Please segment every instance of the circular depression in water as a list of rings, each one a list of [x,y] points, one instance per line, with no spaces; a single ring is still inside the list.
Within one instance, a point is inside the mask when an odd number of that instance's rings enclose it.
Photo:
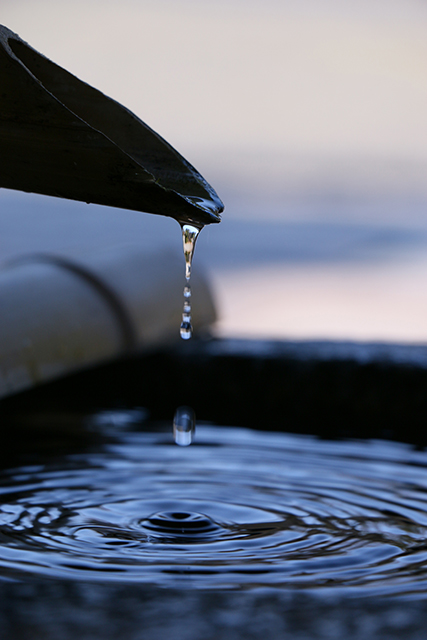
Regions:
[[[383,442],[328,442],[309,437],[224,428],[200,427],[197,444],[184,449],[173,444],[168,433],[122,433],[118,443],[100,446],[98,451],[65,457],[48,464],[3,470],[0,475],[0,573],[7,578],[33,573],[63,578],[147,583],[173,587],[187,585],[203,588],[249,588],[254,587],[343,588],[384,593],[405,593],[427,590],[427,454],[402,444]]]

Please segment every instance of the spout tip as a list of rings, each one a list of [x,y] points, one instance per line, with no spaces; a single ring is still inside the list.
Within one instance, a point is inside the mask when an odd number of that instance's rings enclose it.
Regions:
[[[209,191],[210,199],[192,196],[185,196],[184,198],[188,203],[194,207],[194,218],[188,221],[196,225],[202,223],[203,225],[213,223],[219,223],[221,220],[221,214],[224,209],[224,205],[220,199],[210,186]]]

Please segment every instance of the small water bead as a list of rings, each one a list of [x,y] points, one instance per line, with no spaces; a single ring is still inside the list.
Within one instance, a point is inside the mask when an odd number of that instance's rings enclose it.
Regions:
[[[180,329],[180,335],[182,339],[187,340],[191,338],[192,337],[193,329],[191,324],[192,323],[183,321],[181,324]]]
[[[180,334],[182,339],[187,340],[191,338],[193,331],[191,321],[191,289],[189,285],[184,286],[184,303],[183,308],[182,319],[180,329]]]
[[[173,422],[173,433],[176,444],[182,446],[186,446],[190,445],[194,437],[196,420],[194,411],[191,407],[183,406],[176,410]]]

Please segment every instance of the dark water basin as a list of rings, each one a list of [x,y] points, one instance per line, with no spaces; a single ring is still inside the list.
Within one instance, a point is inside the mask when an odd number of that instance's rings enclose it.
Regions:
[[[167,632],[181,638],[260,638],[267,633],[271,638],[358,638],[369,633],[374,637],[422,637],[427,617],[424,612],[427,583],[427,454],[424,450],[424,392],[427,380],[424,348],[380,345],[223,343],[210,342],[103,367],[4,401],[1,407],[4,441],[0,487],[3,502],[0,511],[0,620],[5,638],[54,637],[157,638]],[[184,449],[173,444],[171,419],[177,403],[195,405],[199,423],[194,446]]]

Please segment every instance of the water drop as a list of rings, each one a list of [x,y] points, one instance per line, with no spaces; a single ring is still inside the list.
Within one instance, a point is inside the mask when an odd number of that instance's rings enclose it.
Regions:
[[[182,339],[187,340],[191,338],[192,336],[193,329],[192,328],[191,322],[186,321],[182,321],[180,328],[180,335]]]
[[[194,411],[191,407],[183,406],[177,409],[174,416],[173,425],[173,431],[176,444],[182,446],[186,446],[190,445],[194,437],[196,420]]]

